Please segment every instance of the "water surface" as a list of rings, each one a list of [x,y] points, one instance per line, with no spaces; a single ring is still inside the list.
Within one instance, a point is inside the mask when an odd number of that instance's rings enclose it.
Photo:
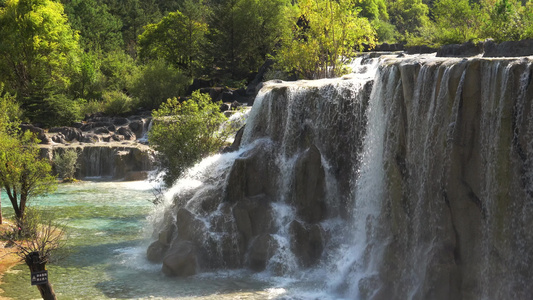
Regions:
[[[62,260],[48,264],[49,278],[59,299],[272,299],[282,297],[287,291],[265,274],[254,275],[245,270],[237,271],[223,271],[215,273],[205,273],[187,278],[168,278],[160,272],[161,265],[148,262],[145,257],[145,252],[149,242],[150,229],[146,219],[154,205],[150,201],[154,197],[151,185],[146,182],[83,182],[72,184],[61,184],[55,193],[47,197],[33,200],[31,206],[52,211],[58,219],[65,221],[68,229],[67,254]],[[27,267],[21,263],[5,274],[1,288],[5,291],[2,296],[18,299],[40,299],[36,288],[30,285],[30,275]],[[4,214],[8,219],[12,214],[6,195],[2,195]]]

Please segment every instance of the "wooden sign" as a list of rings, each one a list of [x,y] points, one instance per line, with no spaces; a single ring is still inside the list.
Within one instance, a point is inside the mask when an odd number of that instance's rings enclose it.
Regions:
[[[48,271],[44,270],[46,271],[42,271],[32,272],[31,275],[31,285],[38,285],[47,284],[48,282]]]

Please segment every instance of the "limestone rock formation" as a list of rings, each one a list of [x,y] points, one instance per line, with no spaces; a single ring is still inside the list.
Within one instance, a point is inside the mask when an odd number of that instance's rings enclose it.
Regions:
[[[328,292],[341,298],[378,299],[529,299],[533,293],[533,204],[533,62],[531,58],[491,59],[481,57],[463,58],[436,58],[432,55],[394,57],[384,56],[374,77],[353,75],[335,80],[266,83],[256,99],[238,149],[207,159],[176,185],[176,194],[160,218],[149,255],[165,258],[164,268],[168,271],[175,264],[180,265],[186,255],[204,269],[244,268],[295,277],[311,268],[324,268],[318,273],[326,275]],[[170,255],[179,244],[185,243],[182,257]]]

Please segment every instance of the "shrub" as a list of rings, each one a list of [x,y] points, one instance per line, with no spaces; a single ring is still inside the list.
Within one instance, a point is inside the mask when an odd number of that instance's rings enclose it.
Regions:
[[[65,181],[73,181],[75,173],[78,166],[77,162],[79,154],[75,149],[66,149],[61,155],[57,152],[54,153],[53,162],[56,170],[59,176]]]
[[[145,109],[156,109],[167,99],[184,95],[187,88],[191,83],[190,78],[185,75],[180,71],[160,60],[154,61],[143,67],[134,80],[131,90],[131,94],[139,100],[139,105]]]
[[[72,100],[63,94],[56,94],[44,99],[44,105],[42,109],[38,111],[35,121],[44,123],[47,127],[62,126],[67,126],[72,124],[72,123],[80,121],[83,117],[81,110],[85,100],[81,99]]]
[[[154,123],[149,134],[149,142],[157,152],[160,168],[165,171],[164,180],[165,184],[170,185],[187,169],[204,157],[218,151],[225,143],[230,133],[226,131],[219,131],[220,125],[228,119],[221,113],[219,108],[221,103],[213,103],[209,95],[195,91],[190,99],[182,102],[175,98],[166,100],[159,110],[153,112]]]
[[[127,114],[135,109],[135,104],[133,100],[127,95],[120,91],[113,90],[115,91],[108,91],[104,93],[103,98],[103,112],[108,115],[114,116]]]

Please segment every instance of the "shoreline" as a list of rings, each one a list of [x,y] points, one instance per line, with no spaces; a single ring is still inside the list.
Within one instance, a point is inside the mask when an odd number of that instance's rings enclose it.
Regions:
[[[3,295],[5,291],[1,288],[4,283],[3,280],[3,276],[12,268],[17,265],[22,263],[21,258],[15,253],[16,247],[10,248],[4,248],[8,241],[0,240],[0,300],[10,300],[13,298],[8,298]],[[0,232],[4,232],[8,227],[12,225],[9,221],[5,220],[0,226]]]

